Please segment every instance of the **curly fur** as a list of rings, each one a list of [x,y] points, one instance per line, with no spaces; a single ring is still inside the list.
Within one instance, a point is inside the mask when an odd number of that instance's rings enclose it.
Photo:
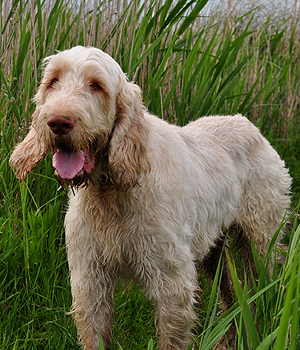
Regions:
[[[110,56],[95,48],[76,47],[45,59],[43,79],[35,99],[36,107],[29,134],[14,150],[10,162],[20,181],[48,153],[55,153],[61,144],[73,151],[92,149],[95,153],[95,167],[90,173],[78,174],[74,179],[66,180],[56,175],[61,184],[74,186],[75,191],[69,193],[69,205],[65,220],[66,237],[73,301],[73,310],[80,338],[85,350],[98,350],[98,331],[100,331],[106,350],[110,341],[114,300],[114,289],[119,278],[134,280],[154,303],[158,322],[159,345],[161,350],[185,349],[191,341],[191,330],[196,318],[193,306],[197,283],[196,264],[202,263],[209,276],[213,278],[211,262],[221,254],[220,243],[223,239],[223,232],[234,224],[239,226],[244,237],[251,238],[264,255],[289,206],[289,191],[291,180],[282,160],[255,126],[241,115],[204,117],[183,127],[174,126],[148,113],[143,106],[139,86],[129,82],[119,66]],[[64,135],[55,135],[46,124],[50,117],[59,115],[76,121],[74,128]],[[224,298],[229,305],[228,292],[223,291]]]

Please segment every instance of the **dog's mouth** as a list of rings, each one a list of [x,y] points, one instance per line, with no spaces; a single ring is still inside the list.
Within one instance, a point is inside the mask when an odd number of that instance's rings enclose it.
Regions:
[[[81,174],[83,172],[90,174],[95,167],[95,159],[93,150],[88,150],[75,152],[69,149],[64,147],[59,147],[53,157],[52,163],[60,178],[66,180],[70,180]]]
[[[90,183],[94,185],[103,185],[108,184],[109,180],[108,161],[107,146],[98,146],[101,144],[97,138],[95,140],[81,150],[77,150],[69,144],[62,142],[55,144],[54,153],[52,160],[53,167],[55,168],[55,177],[56,179],[64,189],[70,186],[78,188],[82,186],[86,187]]]

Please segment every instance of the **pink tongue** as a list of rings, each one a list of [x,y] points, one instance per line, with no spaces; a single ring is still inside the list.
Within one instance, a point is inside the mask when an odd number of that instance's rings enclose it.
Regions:
[[[64,179],[71,179],[75,177],[79,171],[81,171],[84,165],[84,160],[85,162],[83,151],[77,152],[71,152],[60,149],[58,149],[58,151],[54,154],[52,162],[53,163],[53,167],[57,170],[60,177]]]

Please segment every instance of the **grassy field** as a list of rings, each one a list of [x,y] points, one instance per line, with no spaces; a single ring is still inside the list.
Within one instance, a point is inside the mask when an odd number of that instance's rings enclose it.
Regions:
[[[261,8],[247,9],[247,14],[239,8],[224,7],[224,11],[204,17],[198,15],[208,1],[122,1],[87,1],[12,1],[0,0],[2,15],[0,19],[0,212],[0,349],[59,349],[78,349],[76,330],[71,316],[67,314],[71,304],[71,299],[63,229],[66,195],[54,180],[50,156],[37,167],[24,184],[18,182],[8,164],[8,160],[13,148],[27,132],[34,106],[32,99],[39,83],[43,58],[53,53],[79,44],[96,46],[111,54],[119,63],[128,76],[142,87],[144,102],[150,111],[171,122],[181,125],[204,115],[242,113],[255,123],[284,159],[294,179],[291,221],[286,238],[289,248],[285,261],[275,269],[272,279],[267,278],[265,265],[257,260],[260,278],[254,285],[254,296],[249,295],[247,285],[242,292],[234,263],[230,265],[236,288],[236,305],[227,315],[222,316],[217,296],[218,280],[211,286],[202,275],[198,278],[202,291],[202,302],[197,305],[199,320],[195,333],[196,341],[195,349],[211,349],[224,332],[230,321],[235,318],[238,331],[238,349],[295,349],[299,349],[300,231],[297,220],[300,189],[300,94],[299,77],[300,73],[299,8],[297,0],[293,11],[261,17]],[[133,284],[117,288],[113,349],[156,349],[155,331],[152,307]],[[254,300],[256,304],[256,312],[252,312]]]

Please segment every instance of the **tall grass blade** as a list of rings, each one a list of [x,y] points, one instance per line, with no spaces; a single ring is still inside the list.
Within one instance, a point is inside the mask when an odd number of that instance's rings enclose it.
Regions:
[[[147,347],[147,350],[153,350],[154,345],[153,344],[153,339],[150,339]]]
[[[300,309],[299,311],[300,304],[299,302],[300,286],[300,282],[299,275],[300,277],[299,259],[298,261],[298,267],[297,276],[295,279],[296,288],[295,289],[295,296],[293,301],[292,310],[291,328],[290,343],[290,350],[296,350],[298,345],[299,345],[297,342],[299,331]]]
[[[228,253],[226,253],[227,258],[229,267],[231,273],[232,279],[237,297],[241,308],[241,313],[247,329],[248,338],[251,350],[252,349],[256,349],[259,345],[260,341],[258,335],[254,322],[249,306],[247,302],[247,298],[242,289],[238,278],[236,270],[232,263]]]
[[[181,25],[178,30],[177,33],[178,36],[182,35],[189,27],[194,20],[196,19],[200,12],[208,2],[208,0],[199,0],[189,15],[186,17]]]
[[[16,103],[15,98],[12,93],[8,84],[1,68],[0,66],[0,80],[3,85],[4,85],[9,101],[10,104],[15,117],[17,120],[20,127],[21,124],[21,119],[18,108]]]
[[[279,327],[278,327],[266,337],[265,337],[256,349],[257,350],[265,350],[272,349],[274,344],[274,342],[278,335],[279,329]]]
[[[286,349],[286,347],[288,339],[288,332],[290,321],[290,316],[294,293],[294,286],[296,273],[298,272],[299,266],[295,264],[293,267],[290,278],[289,285],[287,289],[287,296],[286,294],[283,310],[283,312],[281,316],[279,329],[275,347],[274,350],[279,350]]]

